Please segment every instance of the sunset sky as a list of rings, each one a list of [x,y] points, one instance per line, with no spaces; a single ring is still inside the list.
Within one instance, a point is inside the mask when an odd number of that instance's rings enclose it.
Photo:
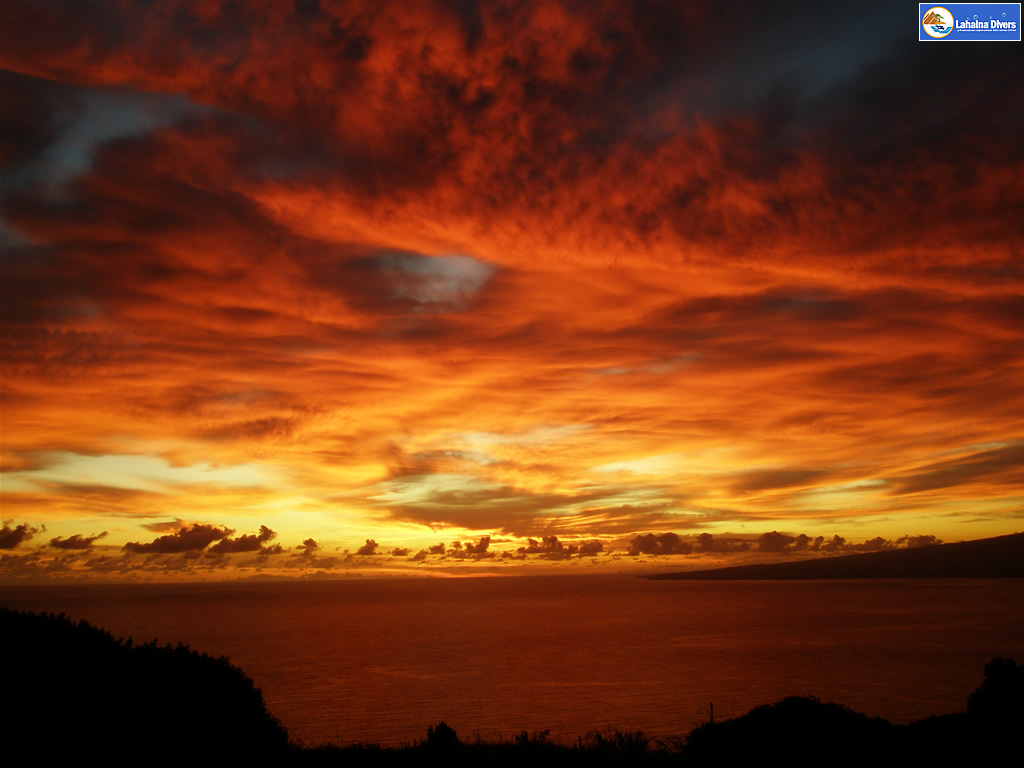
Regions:
[[[915,3],[555,2],[27,2],[0,4],[2,323],[2,518],[0,579],[203,576],[447,568],[705,566],[752,557],[818,555],[993,536],[1024,530],[1024,64],[1020,43],[918,43]]]

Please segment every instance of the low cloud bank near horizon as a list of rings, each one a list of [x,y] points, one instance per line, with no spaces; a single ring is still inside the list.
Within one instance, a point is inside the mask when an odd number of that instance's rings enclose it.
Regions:
[[[422,549],[384,545],[371,538],[355,551],[336,549],[327,554],[319,542],[309,537],[297,546],[268,543],[278,535],[263,524],[257,533],[234,537],[231,528],[195,522],[147,542],[130,542],[122,546],[97,544],[105,535],[56,537],[47,545],[31,546],[25,537],[0,558],[0,577],[12,582],[34,578],[126,576],[185,574],[236,578],[248,572],[344,572],[350,570],[403,570],[413,573],[422,568],[441,569],[469,565],[554,564],[560,561],[589,561],[594,564],[634,562],[641,557],[660,562],[684,559],[695,562],[705,557],[718,563],[722,557],[745,559],[758,555],[822,557],[918,547],[944,543],[934,535],[907,535],[893,539],[878,537],[855,543],[835,534],[832,538],[769,531],[757,536],[715,535],[708,533],[681,535],[673,532],[640,534],[630,539],[564,541],[554,535],[519,540],[504,538],[492,549],[493,536],[482,536],[476,541],[455,540]],[[4,525],[10,538],[36,527],[23,522],[17,526]],[[56,548],[65,554],[51,554]]]

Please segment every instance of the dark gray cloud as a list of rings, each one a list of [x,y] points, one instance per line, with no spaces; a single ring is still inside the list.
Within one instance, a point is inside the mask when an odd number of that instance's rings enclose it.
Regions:
[[[526,546],[516,549],[516,555],[524,558],[530,555],[536,555],[538,559],[553,560],[566,560],[578,557],[595,557],[604,551],[604,543],[596,539],[586,540],[579,543],[566,543],[559,540],[557,536],[551,535],[540,539],[528,538]]]
[[[580,557],[596,557],[600,554],[605,551],[605,543],[596,539],[592,539],[581,542],[578,546],[578,553]]]
[[[517,552],[521,554],[536,554],[541,556],[546,559],[562,559],[567,556],[564,545],[559,541],[557,536],[550,536],[544,537],[539,541],[530,537],[526,546],[518,548]]]
[[[134,570],[139,570],[143,567],[136,562],[131,554],[124,554],[119,556],[107,555],[103,555],[87,560],[84,566],[86,570],[101,573],[119,573],[124,574]]]
[[[758,551],[772,553],[797,552],[809,549],[814,550],[818,549],[822,540],[814,540],[802,533],[795,536],[774,531],[763,533],[756,541]]]
[[[35,577],[47,577],[55,575],[64,575],[73,571],[78,561],[78,553],[70,553],[53,558],[45,558],[39,549],[21,554],[6,554],[0,555],[0,575],[11,578],[20,579],[31,579]]]
[[[23,542],[28,541],[41,531],[45,531],[45,526],[35,527],[24,523],[11,527],[13,520],[4,522],[3,527],[0,531],[0,549],[13,549]]]
[[[355,554],[359,556],[371,556],[377,554],[378,543],[372,539],[366,539],[365,544],[358,549]]]
[[[476,543],[470,542],[464,545],[458,541],[454,541],[447,552],[447,556],[457,559],[464,559],[479,560],[492,558],[496,555],[488,549],[492,540],[490,536],[483,536]]]
[[[130,542],[124,545],[123,550],[134,553],[183,553],[198,552],[204,549],[213,542],[227,538],[235,532],[231,529],[196,523],[189,528],[182,528],[175,533],[162,536],[149,543]]]
[[[842,550],[846,544],[845,538],[835,534],[830,541],[821,536],[815,538],[812,545],[814,549],[820,549],[825,552],[833,552]]]
[[[314,557],[316,552],[321,549],[321,544],[312,538],[308,538],[303,541],[301,545],[297,546],[296,549],[301,550],[301,557]]]
[[[759,552],[769,554],[814,553],[833,554],[846,554],[860,552],[872,552],[898,548],[910,548],[943,543],[933,535],[907,535],[894,540],[877,537],[858,543],[850,543],[843,537],[836,535],[831,539],[820,536],[813,538],[803,533],[790,534],[773,530],[762,534],[753,540],[728,537],[716,537],[709,533],[702,533],[691,539],[686,539],[672,532],[661,534],[646,534],[635,537],[628,550],[629,555],[649,554],[656,555],[717,553],[721,554],[746,552],[754,548]]]
[[[94,542],[107,536],[108,532],[104,531],[97,535],[86,537],[81,534],[76,534],[66,539],[62,537],[58,537],[51,539],[49,546],[60,549],[83,550],[91,549]]]
[[[685,541],[677,534],[673,532],[667,532],[662,534],[649,533],[635,537],[628,548],[628,554],[635,556],[640,554],[659,555],[690,554],[694,551],[693,542]]]
[[[491,540],[491,536],[483,536],[475,544],[471,542],[465,545],[465,552],[471,556],[478,556],[482,557],[490,554],[488,550]]]
[[[899,537],[894,544],[898,547],[915,548],[943,544],[942,540],[933,535],[921,535],[913,536],[908,535]]]
[[[742,552],[749,551],[751,544],[749,540],[718,536],[717,538],[711,534],[706,532],[698,535],[694,542],[695,551],[702,553],[719,553]]]
[[[223,554],[245,552],[260,552],[266,554],[279,554],[282,550],[279,545],[269,548],[263,546],[268,542],[276,538],[277,534],[265,525],[261,525],[259,534],[248,534],[235,538],[225,537],[209,548],[209,552],[216,554]]]
[[[879,536],[863,542],[859,544],[847,544],[845,548],[847,551],[858,552],[874,552],[883,551],[894,548],[895,544],[889,540]]]

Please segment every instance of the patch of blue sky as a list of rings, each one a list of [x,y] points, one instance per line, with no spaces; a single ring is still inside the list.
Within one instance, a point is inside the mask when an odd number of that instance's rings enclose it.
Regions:
[[[377,265],[392,278],[391,290],[397,299],[410,299],[422,305],[461,305],[476,294],[486,283],[496,270],[493,266],[469,256],[459,254],[436,256],[399,252],[385,254],[377,258]]]
[[[20,168],[6,182],[13,187],[41,186],[57,192],[63,185],[92,167],[97,149],[102,143],[123,138],[141,136],[160,128],[175,124],[188,114],[208,111],[183,95],[150,93],[124,88],[109,88],[94,87],[77,89],[73,97],[75,101],[68,120],[54,142],[33,161]]]
[[[676,371],[682,367],[696,362],[701,356],[688,353],[645,362],[631,366],[613,366],[594,369],[591,373],[601,376],[621,376],[636,373],[668,374]]]

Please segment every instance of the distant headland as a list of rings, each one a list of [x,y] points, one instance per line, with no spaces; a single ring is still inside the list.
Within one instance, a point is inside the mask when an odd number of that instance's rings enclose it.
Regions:
[[[712,569],[649,575],[647,579],[684,580],[797,580],[907,578],[1024,578],[1024,532],[1004,536],[965,542],[930,545],[922,547],[771,564],[755,564]]]

